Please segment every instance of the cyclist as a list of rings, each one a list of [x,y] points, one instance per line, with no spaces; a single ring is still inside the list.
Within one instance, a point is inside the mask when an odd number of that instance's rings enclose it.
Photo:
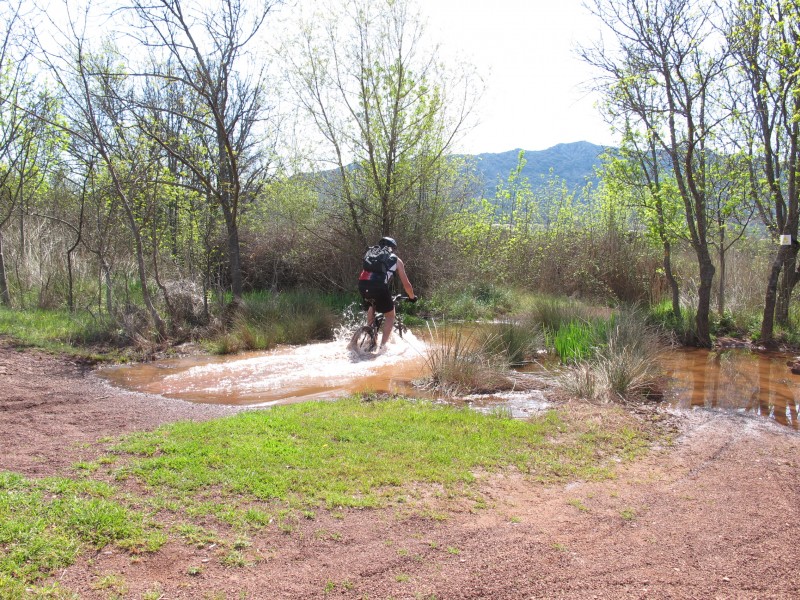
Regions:
[[[363,306],[367,311],[367,322],[371,327],[374,321],[376,310],[384,314],[384,322],[382,336],[379,350],[385,347],[391,335],[395,319],[395,308],[390,291],[390,282],[396,272],[408,296],[409,301],[416,302],[416,297],[412,286],[406,274],[403,261],[395,253],[398,245],[392,237],[382,237],[377,244],[382,249],[387,249],[385,256],[385,273],[380,270],[370,271],[364,268],[359,277],[359,290],[363,300]]]

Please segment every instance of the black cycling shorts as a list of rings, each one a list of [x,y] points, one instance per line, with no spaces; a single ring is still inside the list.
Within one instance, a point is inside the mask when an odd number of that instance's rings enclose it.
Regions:
[[[359,290],[362,296],[364,309],[368,309],[373,303],[376,311],[383,313],[391,312],[395,308],[389,288],[387,286],[368,281],[359,281]]]

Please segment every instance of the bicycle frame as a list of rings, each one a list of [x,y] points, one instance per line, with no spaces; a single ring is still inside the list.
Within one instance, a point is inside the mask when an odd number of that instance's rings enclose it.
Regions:
[[[375,313],[372,325],[364,324],[356,330],[351,340],[350,346],[368,352],[374,350],[377,346],[378,340],[378,336],[382,334],[385,315],[375,310]],[[395,320],[393,328],[402,339],[403,333],[407,332],[407,327],[403,324],[401,315],[397,310],[401,301],[408,298],[399,294],[392,297],[395,308]],[[374,302],[370,302],[370,304],[374,307]]]

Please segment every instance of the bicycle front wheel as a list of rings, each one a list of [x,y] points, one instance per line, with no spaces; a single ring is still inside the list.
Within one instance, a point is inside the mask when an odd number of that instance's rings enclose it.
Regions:
[[[375,329],[366,325],[357,329],[351,340],[351,347],[352,347],[362,352],[371,352],[377,347],[377,333]]]

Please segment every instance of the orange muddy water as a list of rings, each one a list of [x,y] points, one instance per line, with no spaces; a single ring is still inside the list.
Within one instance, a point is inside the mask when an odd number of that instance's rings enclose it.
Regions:
[[[800,408],[800,375],[793,375],[786,364],[790,357],[779,353],[755,352],[742,349],[729,349],[714,351],[698,349],[680,349],[669,352],[665,359],[665,366],[672,382],[666,399],[671,405],[687,408],[692,406],[741,412],[765,417],[798,430],[798,412]]]
[[[280,347],[270,351],[231,356],[197,356],[101,369],[100,375],[115,385],[130,389],[198,402],[256,406],[266,406],[319,398],[337,397],[356,392],[385,392],[421,395],[411,382],[425,375],[425,341],[410,332],[401,339],[395,336],[383,354],[362,356],[347,349],[347,341],[343,340],[293,347]],[[712,351],[696,349],[678,349],[667,352],[664,361],[670,384],[664,402],[680,408],[700,407],[748,413],[765,417],[798,430],[798,412],[800,408],[800,376],[792,374],[786,364],[789,356],[773,353],[756,353],[745,350]],[[524,416],[547,404],[539,392],[534,396],[510,397],[505,400],[515,415]]]
[[[386,353],[361,355],[347,349],[347,339],[300,346],[284,346],[265,352],[257,352],[227,356],[195,356],[103,369],[98,373],[113,384],[130,389],[197,402],[257,406],[339,396],[357,392],[382,392],[403,393],[413,391],[412,380],[423,376],[425,343],[409,331],[402,339],[395,335],[387,346]]]

